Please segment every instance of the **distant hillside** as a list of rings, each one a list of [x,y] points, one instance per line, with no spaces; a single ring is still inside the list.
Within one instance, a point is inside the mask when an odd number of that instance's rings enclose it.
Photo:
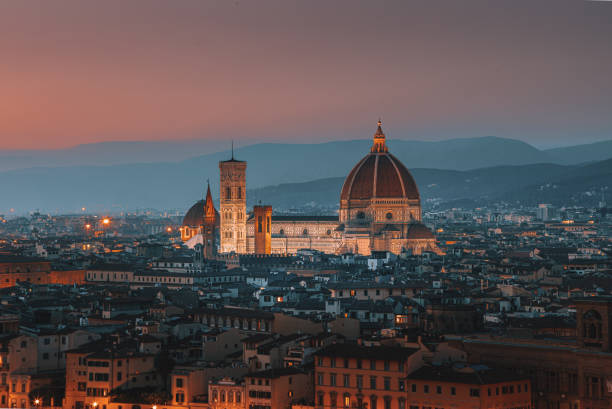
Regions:
[[[453,139],[433,142],[396,139],[389,140],[392,152],[413,167],[464,170],[500,165],[516,165],[534,163],[574,164],[605,159],[612,156],[612,141],[542,151],[524,142],[517,140],[490,136],[484,137]],[[224,151],[221,156],[226,157],[230,141],[180,140],[176,141],[151,141],[111,142],[84,144],[65,149],[49,150],[0,150],[0,171],[41,167],[84,166],[102,166],[141,163],[176,162],[190,159],[206,161],[220,156],[216,152]],[[364,153],[372,142],[367,137],[361,140],[346,140],[328,143],[297,144],[283,143],[258,143],[237,150],[238,155],[249,160],[260,157],[265,162],[271,160],[296,160],[301,163],[310,164],[306,159],[317,157],[333,158],[329,168],[334,173],[317,175],[315,177],[326,177],[339,174],[347,166],[337,152],[343,152],[350,158]]]
[[[612,141],[604,141],[595,143],[559,148],[551,149],[543,151],[551,157],[553,162],[567,164],[577,164],[595,161],[599,161],[607,159],[611,157],[610,153],[612,152]]]
[[[218,196],[218,161],[230,157],[227,151],[198,156],[185,160],[148,163],[116,163],[108,158],[113,149],[107,146],[104,154],[91,163],[106,162],[115,164],[111,166],[69,166],[69,161],[62,167],[44,166],[0,172],[0,214],[14,208],[21,212],[39,209],[43,211],[74,211],[84,206],[93,211],[122,210],[141,208],[186,209],[201,197],[209,179],[214,196]],[[413,171],[423,197],[447,201],[480,198],[493,198],[528,186],[546,183],[564,172],[565,166],[552,164],[552,153],[540,151],[528,144],[514,140],[491,137],[458,139],[441,142],[389,141],[391,152]],[[238,149],[235,154],[238,159],[248,161],[247,174],[248,189],[252,192],[253,203],[273,197],[281,203],[312,203],[324,202],[337,203],[339,188],[344,177],[369,150],[371,143],[368,139],[314,144],[257,144]],[[134,160],[142,157],[138,145],[127,150],[134,153]],[[93,154],[83,147],[84,158],[91,158]],[[124,153],[118,152],[118,162],[126,158]],[[179,155],[178,150],[166,156]],[[308,182],[295,187],[294,183]]]
[[[546,164],[515,166],[503,166],[466,171],[460,171],[429,169],[415,169],[411,171],[419,187],[422,200],[427,207],[427,201],[449,205],[460,206],[480,205],[499,200],[512,201],[520,201],[525,204],[549,203],[564,204],[595,204],[598,200],[601,187],[612,186],[612,159],[587,165],[566,166]],[[339,194],[344,178],[324,179],[303,183],[284,184],[249,190],[249,197],[253,204],[260,200],[275,207],[285,209],[292,207],[297,203],[309,203],[314,206],[327,207],[338,206]]]

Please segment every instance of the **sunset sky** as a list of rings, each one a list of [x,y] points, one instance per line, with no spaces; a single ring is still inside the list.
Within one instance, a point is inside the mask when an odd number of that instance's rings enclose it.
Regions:
[[[122,0],[26,1],[8,0],[0,2],[0,150],[61,148],[84,143],[119,140],[218,139],[236,138],[241,141],[292,141],[315,142],[337,139],[369,138],[380,115],[392,138],[431,140],[488,135],[516,138],[543,147],[612,139],[612,2],[548,1],[454,1],[288,1]]]

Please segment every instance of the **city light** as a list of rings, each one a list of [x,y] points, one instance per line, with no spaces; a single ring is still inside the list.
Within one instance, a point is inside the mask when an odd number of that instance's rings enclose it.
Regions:
[[[85,227],[88,231],[91,227],[91,224],[86,224]]]
[[[110,224],[110,219],[108,218],[104,218],[102,222],[105,226],[106,225]]]

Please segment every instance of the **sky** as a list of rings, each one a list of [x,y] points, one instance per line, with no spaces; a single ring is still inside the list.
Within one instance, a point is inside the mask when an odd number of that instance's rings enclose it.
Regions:
[[[118,0],[91,1],[87,0],[4,0],[0,4],[0,149],[57,149],[92,142],[203,139],[214,141],[236,139],[242,143],[265,141],[315,142],[370,137],[380,116],[390,138],[431,140],[490,135],[520,139],[543,148],[612,139],[612,3],[554,0],[338,1]]]

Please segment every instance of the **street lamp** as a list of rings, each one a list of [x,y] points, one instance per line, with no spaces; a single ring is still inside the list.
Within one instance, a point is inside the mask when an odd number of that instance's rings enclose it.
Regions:
[[[98,402],[93,402],[92,406],[95,408],[97,408],[98,404]]]

